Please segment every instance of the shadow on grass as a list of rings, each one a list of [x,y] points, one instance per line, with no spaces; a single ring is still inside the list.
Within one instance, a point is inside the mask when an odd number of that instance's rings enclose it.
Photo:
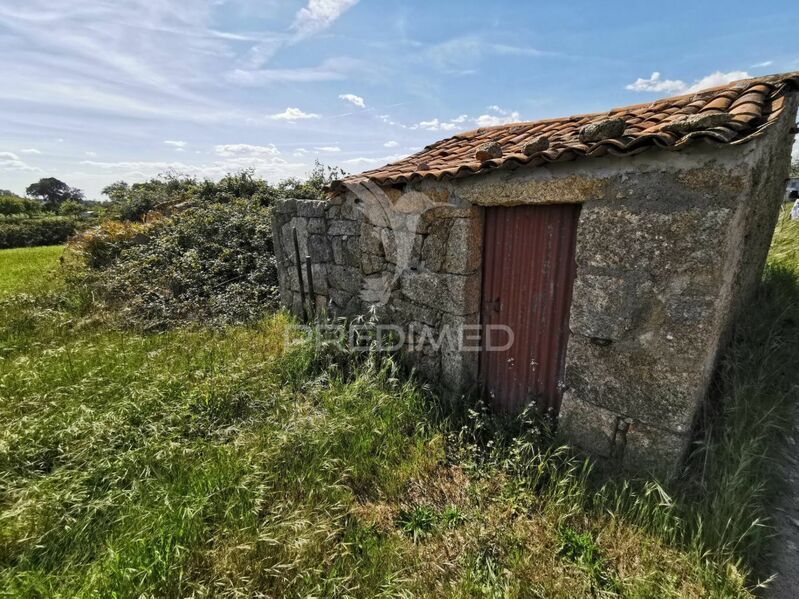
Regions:
[[[694,515],[688,520],[709,547],[725,547],[762,577],[770,576],[763,556],[768,552],[773,529],[769,524],[775,501],[781,489],[780,465],[786,461],[786,439],[794,424],[799,384],[799,344],[796,339],[799,320],[799,280],[794,265],[772,260],[755,295],[738,320],[734,336],[720,362],[710,396],[700,420],[700,437],[687,461],[684,478],[681,482],[683,500]]]

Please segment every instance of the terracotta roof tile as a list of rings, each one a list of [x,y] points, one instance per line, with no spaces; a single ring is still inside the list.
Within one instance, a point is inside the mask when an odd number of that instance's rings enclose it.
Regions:
[[[419,180],[464,177],[501,168],[512,168],[525,164],[531,166],[610,154],[620,156],[636,154],[652,147],[678,150],[698,140],[721,144],[740,144],[756,136],[777,120],[785,105],[784,96],[786,92],[799,89],[799,72],[739,81],[691,94],[598,113],[488,127],[461,133],[432,144],[421,151],[400,161],[335,182],[332,187],[334,192],[342,190],[346,184],[369,180],[379,184],[396,184]],[[625,119],[625,129],[620,137],[584,142],[580,140],[579,130],[584,125],[610,119]],[[689,115],[723,113],[733,117],[722,125],[686,132],[678,126],[676,132],[665,126]],[[482,162],[475,159],[476,149],[492,142],[500,143],[502,156]],[[525,154],[524,147],[543,135],[550,143],[539,151]]]

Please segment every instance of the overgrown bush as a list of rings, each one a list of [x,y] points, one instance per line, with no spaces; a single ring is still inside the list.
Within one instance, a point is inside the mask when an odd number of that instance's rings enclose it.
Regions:
[[[146,221],[183,210],[192,206],[206,206],[213,203],[225,203],[246,200],[264,207],[271,206],[278,198],[323,199],[325,186],[346,173],[336,167],[326,167],[317,162],[306,179],[287,178],[274,185],[255,176],[254,171],[250,169],[228,174],[218,181],[202,180],[172,172],[167,172],[145,182],[131,184],[120,181],[106,187],[102,192],[110,199],[109,214],[113,219],[125,221]]]
[[[83,266],[93,269],[101,269],[112,265],[119,257],[124,249],[146,241],[146,233],[149,226],[143,223],[109,220],[85,231],[73,239],[70,245],[71,254],[80,258]]]
[[[166,328],[185,323],[221,325],[250,320],[277,306],[277,274],[273,253],[269,207],[276,199],[283,197],[323,198],[325,186],[344,173],[316,164],[307,180],[287,179],[275,185],[258,178],[249,170],[227,175],[217,182],[168,173],[142,183],[117,182],[103,191],[111,200],[107,213],[114,218],[72,239],[67,262],[72,268],[71,282],[86,291],[82,296],[98,300],[113,312],[121,314],[127,323],[146,330]]]
[[[239,202],[193,207],[147,226],[116,223],[106,225],[81,238],[79,247],[89,268],[79,279],[95,291],[107,306],[119,310],[126,322],[142,329],[162,329],[182,323],[225,324],[249,320],[274,306],[277,280],[268,210],[248,202]]]
[[[61,244],[66,242],[68,238],[74,235],[80,224],[76,219],[65,217],[48,217],[44,218],[28,218],[9,220],[0,220],[0,249],[23,247],[29,247]]]

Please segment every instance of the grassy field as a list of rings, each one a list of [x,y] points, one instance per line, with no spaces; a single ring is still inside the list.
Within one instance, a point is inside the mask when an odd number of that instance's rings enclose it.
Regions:
[[[63,251],[63,246],[45,246],[32,248],[8,249],[0,250],[0,297],[19,292],[36,293],[59,284],[59,279],[55,274],[59,267],[58,259]]]
[[[706,431],[680,484],[666,491],[652,481],[591,487],[586,464],[551,446],[535,424],[516,429],[501,428],[478,408],[460,416],[387,362],[354,362],[307,344],[284,345],[290,319],[275,314],[252,326],[212,330],[178,330],[150,336],[115,330],[48,290],[57,289],[58,248],[0,252],[0,450],[0,593],[15,596],[138,596],[495,597],[750,597],[754,580],[748,573],[766,546],[768,530],[761,525],[776,489],[769,462],[778,458],[790,402],[796,400],[797,365],[796,324],[799,320],[799,225],[783,221],[754,311],[746,313],[722,368],[717,400],[723,407],[707,415]]]

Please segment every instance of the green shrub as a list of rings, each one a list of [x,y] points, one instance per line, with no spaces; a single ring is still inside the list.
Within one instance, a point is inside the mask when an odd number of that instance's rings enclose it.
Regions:
[[[0,249],[64,244],[70,236],[74,235],[79,225],[79,221],[65,217],[48,217],[44,218],[37,218],[6,220],[0,220]]]
[[[81,247],[88,269],[80,280],[98,293],[108,306],[119,310],[128,324],[147,329],[158,329],[189,322],[217,325],[250,320],[275,306],[277,277],[272,245],[269,211],[245,201],[191,208],[146,226],[109,223],[85,236]]]
[[[43,212],[43,206],[41,202],[17,196],[0,193],[0,216],[22,215],[29,216]]]
[[[101,269],[112,265],[119,257],[124,249],[145,241],[149,225],[140,223],[110,220],[84,231],[71,240],[69,247],[71,255],[78,256],[86,267],[93,269]]]

